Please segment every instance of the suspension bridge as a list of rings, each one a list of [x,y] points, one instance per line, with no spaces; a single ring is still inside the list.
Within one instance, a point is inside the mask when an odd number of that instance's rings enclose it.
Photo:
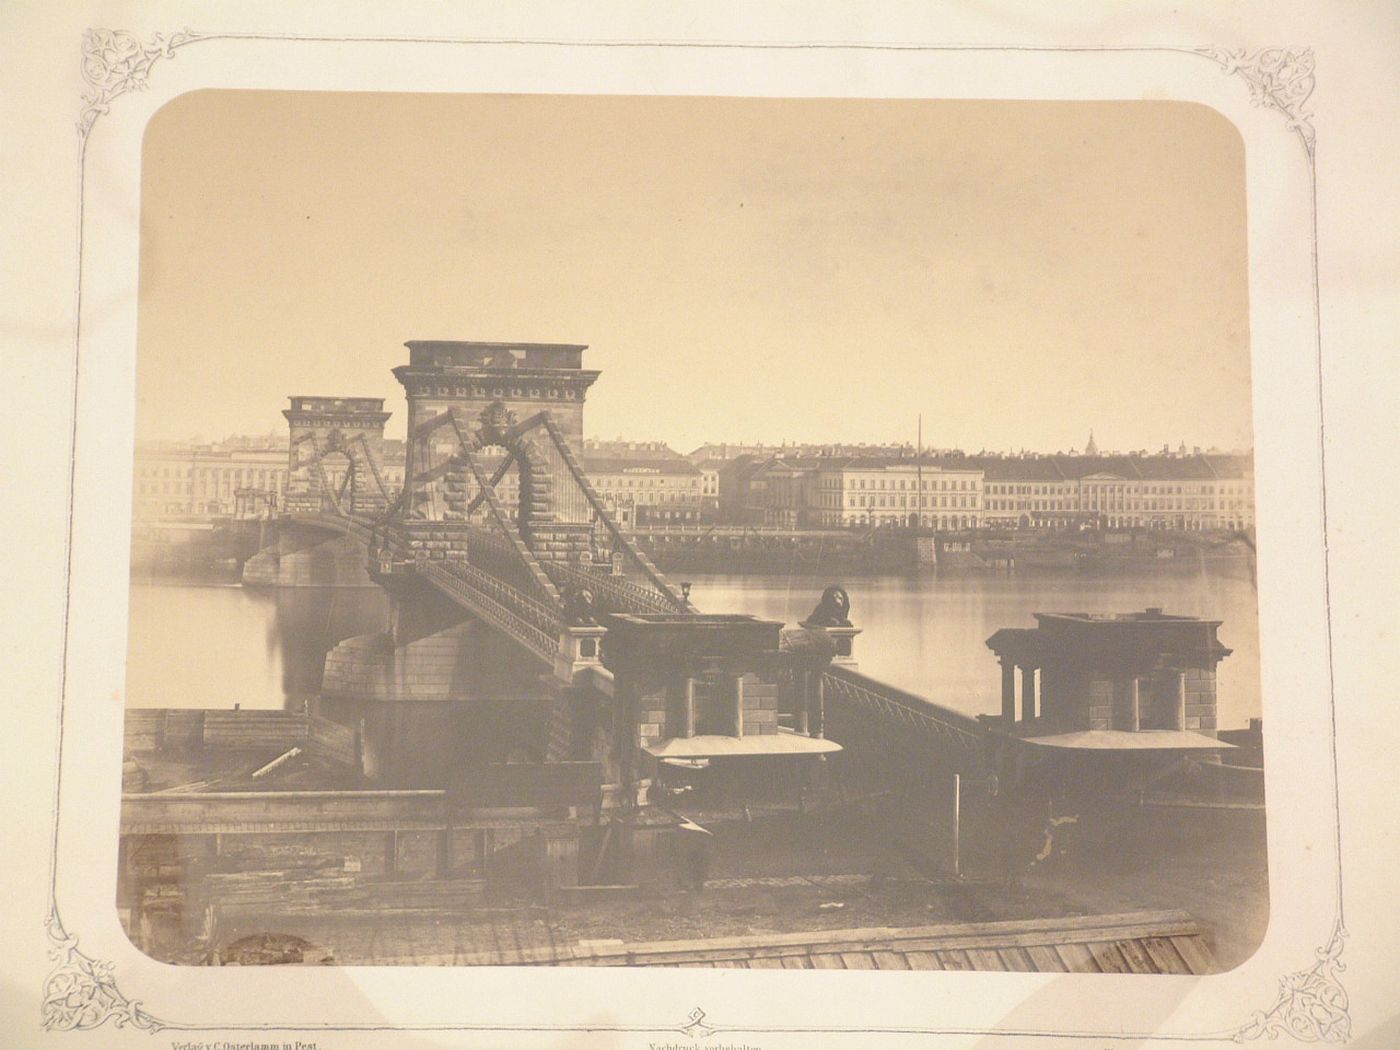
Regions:
[[[285,413],[291,429],[289,482],[283,509],[284,523],[349,536],[363,549],[369,576],[392,596],[395,624],[409,623],[422,608],[456,609],[514,641],[529,656],[567,678],[581,656],[591,656],[597,682],[607,678],[597,660],[598,622],[610,614],[683,617],[697,612],[686,595],[662,574],[592,486],[574,450],[582,445],[584,395],[599,373],[583,369],[581,345],[425,341],[408,343],[409,363],[393,370],[405,390],[408,412],[404,482],[392,489],[382,472],[383,427],[389,416],[381,399],[297,396]],[[847,641],[844,655],[818,677],[816,686],[861,726],[860,734],[879,733],[906,745],[916,739],[974,765],[982,755],[988,737],[975,720],[857,673]],[[421,624],[408,638],[431,632]]]

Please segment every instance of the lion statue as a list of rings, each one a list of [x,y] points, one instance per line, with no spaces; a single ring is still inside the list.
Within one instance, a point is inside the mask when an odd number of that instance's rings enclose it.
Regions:
[[[567,589],[563,596],[563,614],[565,624],[569,626],[596,626],[597,622],[594,606],[594,596],[587,587],[578,586]]]
[[[824,590],[819,603],[803,624],[815,626],[851,626],[849,617],[850,605],[849,595],[841,585],[831,585]]]

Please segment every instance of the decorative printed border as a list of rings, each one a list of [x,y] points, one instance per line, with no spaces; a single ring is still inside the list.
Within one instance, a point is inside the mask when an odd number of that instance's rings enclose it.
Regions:
[[[70,435],[69,516],[65,540],[65,591],[52,846],[46,927],[54,966],[42,987],[41,1026],[46,1031],[94,1030],[107,1024],[149,1031],[206,1029],[202,1024],[161,1019],[121,993],[115,982],[112,965],[79,952],[78,938],[64,929],[56,899],[58,824],[68,639],[68,584],[71,579],[72,515],[81,307],[81,278],[85,145],[94,126],[121,95],[146,88],[151,71],[162,58],[174,58],[176,49],[201,41],[234,39],[350,43],[499,44],[574,47],[964,51],[1178,52],[1206,58],[1246,82],[1253,104],[1282,113],[1306,153],[1312,196],[1313,277],[1322,491],[1323,571],[1325,589],[1334,837],[1336,856],[1336,916],[1331,936],[1309,968],[1280,977],[1277,1000],[1236,1029],[1210,1033],[1162,1036],[1152,1033],[851,1026],[806,1028],[715,1024],[698,1005],[681,1024],[541,1026],[473,1024],[400,1025],[402,1031],[676,1033],[698,1040],[720,1033],[934,1034],[1189,1041],[1248,1041],[1287,1035],[1300,1042],[1345,1043],[1351,1036],[1349,1001],[1339,976],[1346,968],[1341,956],[1347,934],[1343,917],[1340,817],[1337,793],[1336,716],[1332,647],[1330,549],[1327,544],[1326,459],[1323,431],[1321,333],[1317,254],[1316,138],[1311,114],[1305,107],[1316,85],[1312,49],[1279,47],[1254,50],[1221,47],[1005,46],[657,41],[599,41],[345,37],[249,34],[202,34],[187,28],[171,34],[156,34],[146,42],[127,30],[91,29],[83,34],[81,72],[88,86],[79,112],[78,269],[74,331],[73,431]],[[384,1026],[329,1024],[220,1024],[220,1031],[357,1031]]]

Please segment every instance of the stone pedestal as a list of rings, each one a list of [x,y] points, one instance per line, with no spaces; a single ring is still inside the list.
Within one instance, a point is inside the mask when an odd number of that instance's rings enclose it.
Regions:
[[[819,624],[803,621],[798,625],[808,630],[819,632],[827,636],[832,642],[835,654],[831,660],[832,665],[848,668],[852,670],[858,669],[854,654],[854,640],[863,630],[849,625],[831,625]]]
[[[566,627],[562,629],[554,663],[554,676],[561,681],[572,684],[579,673],[587,668],[601,665],[601,641],[606,632],[605,628],[596,625]]]

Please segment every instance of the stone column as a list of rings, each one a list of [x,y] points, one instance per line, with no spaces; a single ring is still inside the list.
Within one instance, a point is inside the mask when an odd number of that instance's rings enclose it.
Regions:
[[[734,737],[740,737],[744,736],[743,727],[744,718],[743,713],[744,698],[743,676],[739,675],[734,678]]]
[[[1036,668],[1032,666],[1022,666],[1022,720],[1027,722],[1033,720],[1036,715]]]
[[[695,735],[696,720],[695,713],[695,681],[693,677],[687,675],[684,681],[684,719],[683,734],[687,739]]]
[[[1138,732],[1140,728],[1140,680],[1139,676],[1133,676],[1128,683],[1128,727],[1130,732]]]
[[[1014,725],[1016,718],[1015,676],[1015,665],[1008,659],[1002,659],[1001,664],[1001,714],[1004,727],[1008,728]]]
[[[1187,694],[1186,675],[1185,671],[1176,673],[1175,694],[1174,728],[1183,731],[1186,727],[1186,714]]]

